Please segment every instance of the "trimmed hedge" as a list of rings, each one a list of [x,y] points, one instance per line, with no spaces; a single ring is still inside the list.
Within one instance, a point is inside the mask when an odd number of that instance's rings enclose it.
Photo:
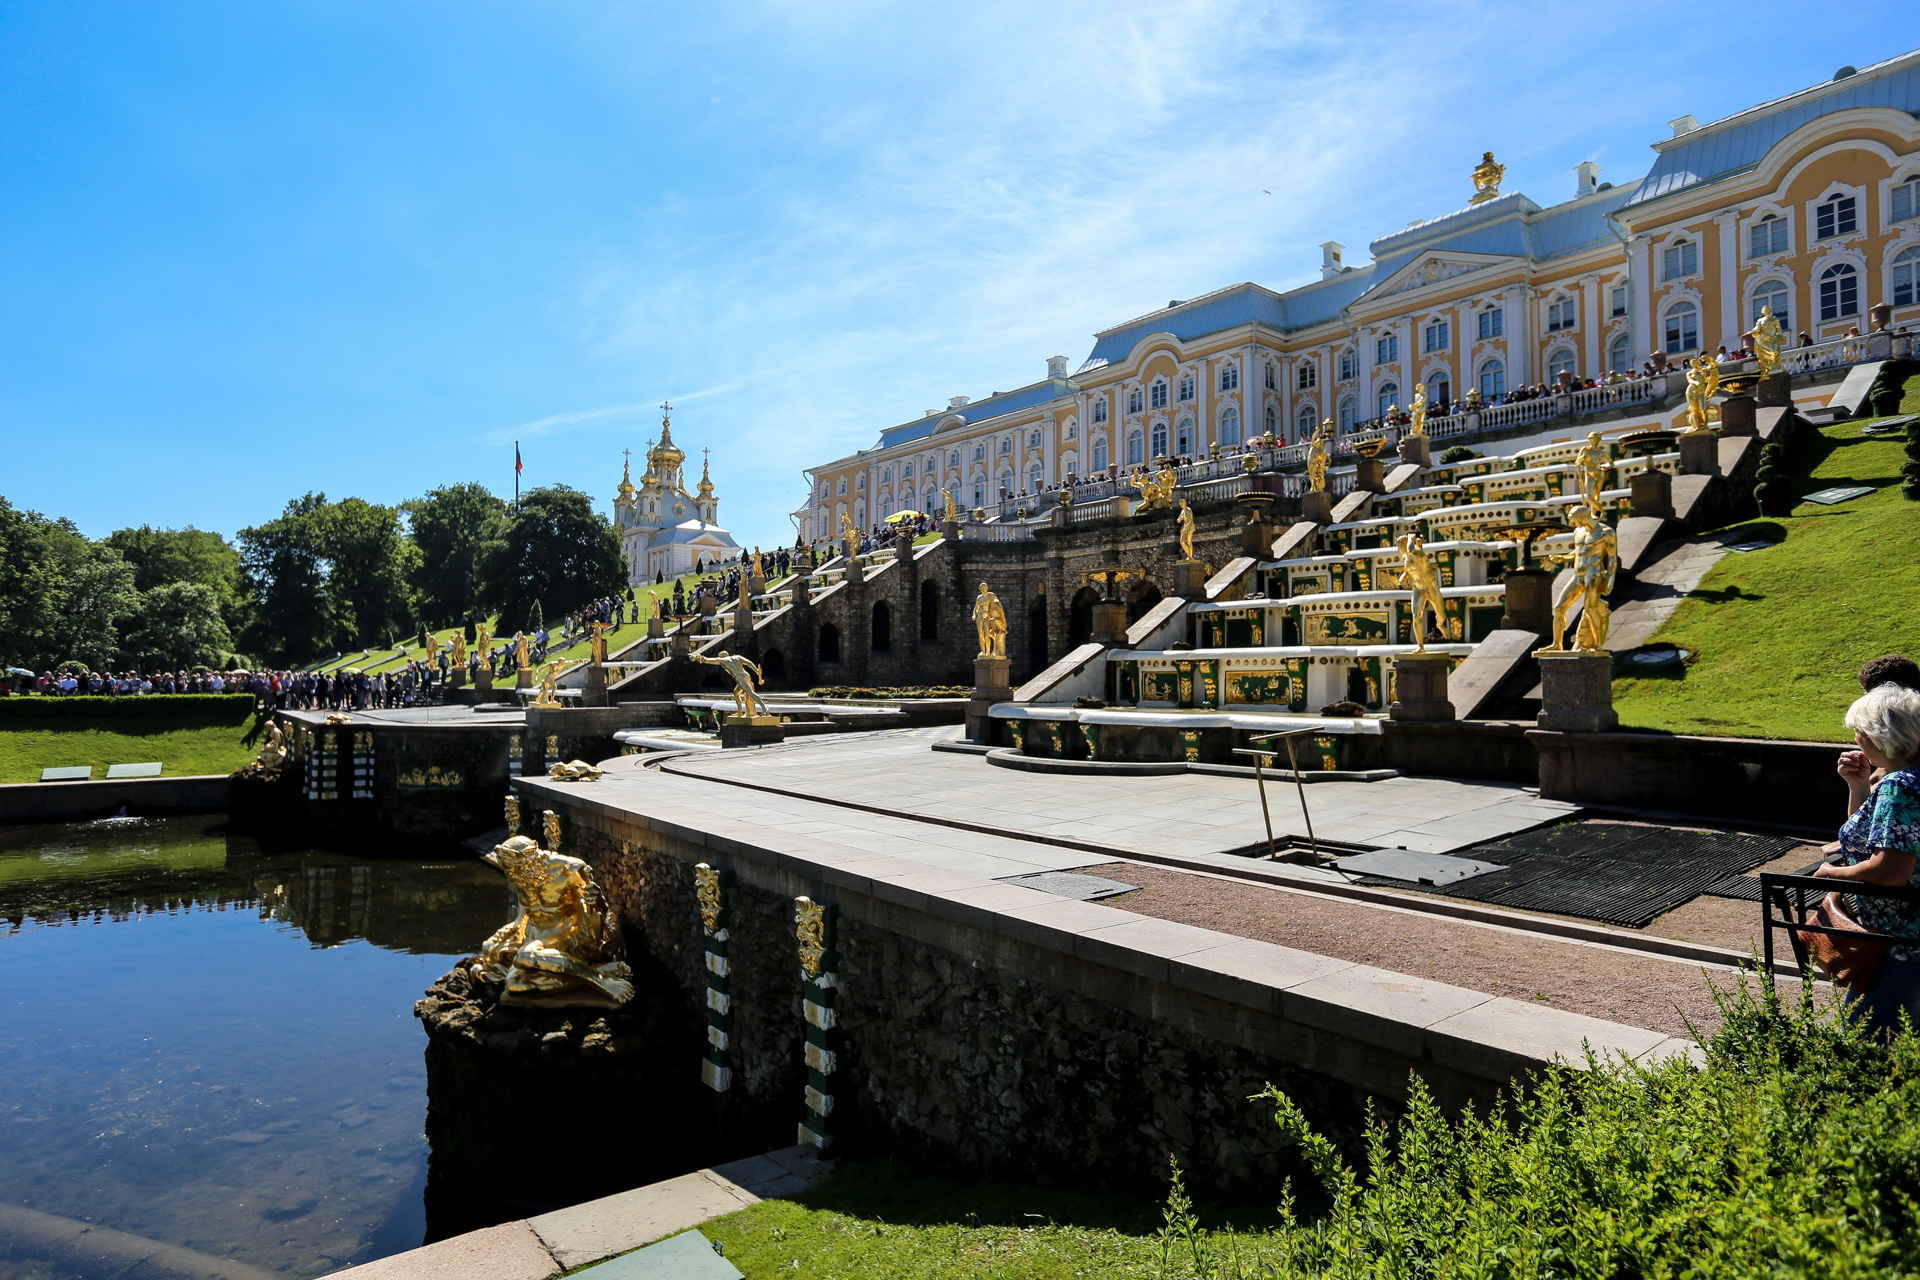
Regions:
[[[971,688],[956,686],[909,687],[870,687],[829,686],[813,688],[808,691],[808,697],[874,700],[878,699],[905,700],[970,697]]]
[[[255,699],[251,693],[221,693],[217,694],[180,694],[113,697],[82,695],[60,697],[16,695],[0,699],[0,722],[31,719],[37,721],[80,720],[95,722],[141,722],[192,721],[196,723],[237,723],[254,713]]]

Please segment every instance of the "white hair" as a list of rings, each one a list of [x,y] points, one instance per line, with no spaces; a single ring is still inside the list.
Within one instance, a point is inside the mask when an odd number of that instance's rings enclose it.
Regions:
[[[1864,694],[1849,707],[1844,720],[1846,726],[1862,733],[1883,753],[1894,760],[1911,760],[1920,753],[1920,693],[1889,683],[1880,685]]]

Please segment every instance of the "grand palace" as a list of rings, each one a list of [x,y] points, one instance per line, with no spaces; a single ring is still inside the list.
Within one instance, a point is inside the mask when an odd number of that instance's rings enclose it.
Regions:
[[[1319,280],[1285,292],[1241,282],[1097,332],[1091,354],[1075,369],[1053,356],[1042,380],[979,400],[955,395],[946,408],[883,430],[875,446],[806,471],[810,499],[793,515],[802,541],[835,537],[843,514],[863,531],[897,510],[942,511],[948,493],[961,508],[1137,467],[1159,456],[1202,455],[1264,433],[1296,442],[1327,418],[1347,432],[1409,402],[1417,383],[1437,413],[1469,396],[1487,404],[1565,373],[1582,380],[1636,372],[1656,353],[1674,360],[1733,348],[1768,306],[1796,342],[1817,342],[1864,328],[1869,307],[1890,306],[1895,327],[1920,321],[1920,52],[1916,50],[1707,124],[1680,116],[1643,177],[1606,183],[1592,161],[1576,166],[1573,198],[1545,207],[1519,191],[1500,191],[1501,168],[1489,153],[1473,172],[1475,190],[1467,206],[1372,240],[1366,264],[1347,263],[1341,243],[1325,242]]]

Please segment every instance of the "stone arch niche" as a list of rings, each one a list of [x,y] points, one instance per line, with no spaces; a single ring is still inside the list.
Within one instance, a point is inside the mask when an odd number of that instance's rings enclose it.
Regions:
[[[921,582],[919,589],[919,634],[922,641],[937,641],[939,637],[939,589],[935,582],[931,579]]]
[[[1071,649],[1090,642],[1093,630],[1093,610],[1102,598],[1099,592],[1090,586],[1080,588],[1070,600],[1068,614],[1068,644]]]
[[[891,609],[886,600],[876,600],[872,607],[870,648],[874,653],[891,653]]]
[[[838,665],[841,661],[841,640],[839,628],[834,623],[824,623],[819,629],[817,645],[818,661],[822,664],[831,664]]]
[[[1037,595],[1029,608],[1028,625],[1028,671],[1030,676],[1045,670],[1048,665],[1048,612],[1046,595],[1042,593]]]
[[[1127,618],[1129,625],[1137,622],[1163,598],[1163,594],[1159,587],[1149,580],[1143,579],[1129,588],[1127,602]]]
[[[772,649],[763,654],[759,661],[764,681],[769,685],[786,680],[786,664],[784,656],[780,650]]]

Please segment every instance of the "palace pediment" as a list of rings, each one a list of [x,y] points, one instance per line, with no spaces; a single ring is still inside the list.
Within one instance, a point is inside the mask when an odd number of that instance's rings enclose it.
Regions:
[[[1431,287],[1516,260],[1508,255],[1435,253],[1422,254],[1394,273],[1368,293],[1369,298],[1391,297]]]

